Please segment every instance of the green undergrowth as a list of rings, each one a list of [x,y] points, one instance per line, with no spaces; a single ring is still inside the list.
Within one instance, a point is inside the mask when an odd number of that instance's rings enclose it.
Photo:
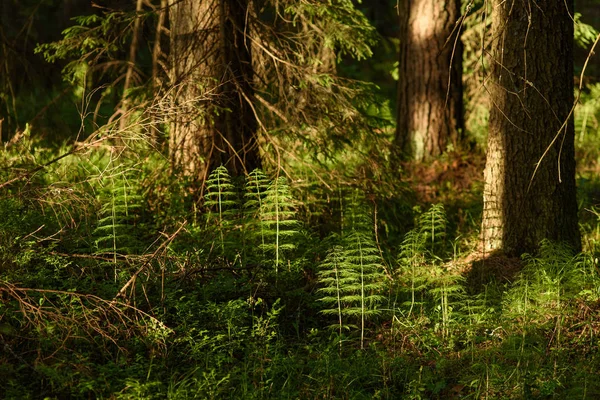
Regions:
[[[598,398],[600,385],[594,374],[600,366],[598,351],[600,294],[596,246],[577,256],[553,243],[543,243],[539,254],[523,257],[521,271],[510,281],[473,286],[452,221],[441,204],[417,207],[402,234],[384,229],[393,210],[377,211],[388,199],[368,198],[357,187],[312,188],[315,204],[300,196],[294,180],[255,169],[246,177],[232,176],[223,166],[211,171],[200,199],[182,183],[156,179],[156,171],[165,166],[162,157],[140,158],[135,151],[115,157],[110,148],[67,157],[34,175],[25,185],[15,183],[4,187],[0,201],[0,373],[0,392],[8,399],[104,398],[109,399],[301,399]],[[14,169],[51,158],[51,153],[25,138],[16,150],[9,149],[2,157]],[[586,222],[590,232],[597,228],[592,217]],[[5,169],[3,181],[11,179]]]

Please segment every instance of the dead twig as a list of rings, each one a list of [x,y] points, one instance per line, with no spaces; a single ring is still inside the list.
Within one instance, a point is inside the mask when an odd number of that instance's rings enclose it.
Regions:
[[[172,234],[154,251],[150,257],[131,277],[127,282],[119,291],[114,297],[113,302],[115,302],[119,297],[123,297],[126,291],[135,281],[138,275],[143,272],[158,255],[161,252],[165,250],[168,245],[176,238],[181,231],[187,224],[187,220],[185,220],[176,231]]]

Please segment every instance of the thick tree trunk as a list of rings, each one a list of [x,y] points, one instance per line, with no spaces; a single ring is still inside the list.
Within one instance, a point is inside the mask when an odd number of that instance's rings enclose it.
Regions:
[[[171,116],[170,139],[170,154],[173,170],[202,183],[211,169],[223,163],[235,174],[249,171],[260,165],[256,139],[256,119],[252,109],[253,93],[251,85],[253,76],[246,18],[249,5],[247,0],[169,0],[169,15],[171,35],[172,93],[174,108]]]
[[[251,5],[251,0],[220,0],[221,28],[221,64],[223,68],[221,76],[223,82],[218,91],[219,95],[219,107],[223,110],[216,119],[217,138],[215,152],[211,160],[212,167],[216,167],[222,164],[228,166],[229,170],[237,174],[247,173],[261,165],[256,139],[257,121],[253,108],[254,94],[252,85],[254,74],[252,66],[251,43],[246,22],[249,16],[248,10]]]
[[[399,5],[400,29],[400,41],[397,126],[395,148],[406,156],[420,161],[442,154],[450,144],[458,145],[460,134],[463,128],[462,69],[462,46],[457,36],[461,33],[457,25],[460,15],[460,0],[400,0]]]
[[[581,245],[578,227],[576,195],[573,121],[570,112],[573,105],[573,41],[572,0],[561,1],[551,0],[493,0],[493,34],[495,38],[492,49],[491,84],[487,86],[491,97],[487,161],[485,172],[484,205],[482,234],[485,251],[500,250],[509,255],[518,255],[536,250],[543,239],[568,243],[575,250],[579,250]]]
[[[215,93],[215,78],[218,72],[219,21],[218,0],[169,0],[171,84],[172,107],[170,113],[169,151],[173,173],[188,176],[194,180],[203,179],[207,172],[207,162],[214,134],[209,111],[206,106],[207,102]]]

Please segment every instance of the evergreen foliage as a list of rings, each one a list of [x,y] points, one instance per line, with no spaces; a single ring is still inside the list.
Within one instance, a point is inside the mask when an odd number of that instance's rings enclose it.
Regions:
[[[599,33],[597,29],[590,25],[585,23],[581,22],[581,13],[576,12],[573,17],[574,23],[574,35],[575,43],[581,47],[587,49],[593,44],[597,37]]]
[[[84,229],[68,234],[81,237],[73,247],[68,247],[69,237],[50,245],[42,240],[59,226],[36,200],[28,202],[13,196],[2,198],[0,225],[1,292],[0,327],[4,349],[1,386],[8,398],[21,398],[28,393],[46,393],[50,396],[140,398],[236,397],[243,398],[280,396],[314,398],[336,395],[389,398],[450,396],[453,390],[476,397],[498,395],[520,398],[534,392],[584,397],[599,389],[588,373],[598,362],[594,338],[597,333],[595,304],[600,296],[596,259],[592,254],[575,256],[553,243],[544,243],[539,254],[525,258],[524,270],[512,284],[489,284],[481,294],[467,294],[464,277],[451,268],[457,262],[453,243],[449,243],[450,225],[442,204],[416,215],[414,228],[407,233],[399,250],[398,267],[389,282],[372,211],[360,194],[341,196],[343,207],[336,220],[336,233],[322,241],[301,225],[292,185],[281,178],[270,179],[262,170],[253,171],[244,182],[232,178],[224,167],[210,173],[200,217],[187,216],[192,223],[170,243],[166,258],[140,256],[150,216],[142,211],[150,205],[141,193],[138,170],[127,164],[112,165],[105,152],[72,169],[68,161],[46,176],[39,176],[38,185],[72,179],[74,188],[95,194],[78,198],[99,205],[81,210],[99,210],[97,227],[86,234]],[[112,299],[133,271],[142,271],[125,296],[131,304]],[[116,281],[101,268],[107,255],[118,260]],[[83,170],[104,171],[100,178],[82,184]],[[42,379],[26,379],[38,353],[46,357],[34,368]],[[86,259],[62,255],[63,248]],[[36,194],[50,197],[59,192],[43,191]],[[436,362],[435,370],[422,364]],[[21,370],[6,366],[25,365]]]
[[[425,165],[394,164],[388,158],[390,107],[381,102],[373,86],[346,77],[391,74],[389,61],[351,62],[369,57],[377,34],[351,0],[264,0],[249,11],[249,40],[256,66],[254,110],[262,123],[260,143],[263,168],[238,177],[222,165],[209,172],[200,188],[169,170],[165,146],[171,109],[165,109],[164,95],[177,93],[156,75],[150,83],[152,55],[148,49],[168,45],[155,31],[165,2],[143,1],[141,14],[132,11],[133,3],[108,2],[118,9],[95,9],[95,14],[77,18],[59,41],[37,47],[63,71],[67,81],[47,84],[25,83],[38,63],[25,49],[60,36],[44,37],[42,30],[72,2],[5,1],[0,8],[17,12],[1,16],[0,127],[3,141],[0,156],[0,397],[8,399],[440,399],[468,398],[544,399],[599,398],[600,277],[599,273],[600,229],[598,166],[600,143],[600,85],[584,81],[575,113],[584,253],[576,254],[559,243],[543,242],[538,252],[515,260],[477,252],[481,208],[480,167],[462,171],[474,154],[448,154]],[[483,0],[469,1],[466,20],[461,21],[469,62],[465,64],[473,83],[488,66],[485,56],[489,9]],[[107,123],[122,95],[121,77],[128,66],[134,69],[129,126],[122,129]],[[466,97],[474,122],[466,135],[485,135],[485,117],[490,105],[470,92]],[[132,26],[138,17],[142,24],[137,63],[124,62]],[[576,40],[589,47],[598,33],[576,16]],[[361,3],[364,10],[395,10],[396,1]],[[32,21],[17,27],[11,19]],[[47,121],[69,119],[55,126]]]

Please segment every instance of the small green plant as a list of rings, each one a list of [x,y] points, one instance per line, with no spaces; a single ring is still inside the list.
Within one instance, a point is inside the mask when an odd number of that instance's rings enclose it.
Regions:
[[[451,299],[458,300],[464,292],[462,284],[464,280],[461,276],[450,272],[442,265],[446,241],[446,217],[444,209],[440,203],[432,206],[429,210],[419,216],[415,228],[407,233],[403,242],[398,260],[399,267],[399,283],[409,290],[410,301],[406,303],[409,307],[407,316],[411,317],[416,306],[420,306],[422,315],[427,304],[426,299],[431,298],[436,304],[433,308],[439,322],[438,326],[443,337],[448,337],[451,315],[456,308],[449,303]],[[419,303],[417,297],[422,299]]]
[[[323,296],[319,300],[325,304],[331,306],[331,308],[321,310],[323,314],[337,315],[337,322],[333,327],[339,329],[340,349],[342,342],[342,331],[344,327],[343,317],[345,313],[346,292],[341,290],[356,283],[352,271],[352,266],[348,264],[344,256],[342,246],[334,246],[329,252],[327,256],[321,265],[318,273],[319,281],[323,287],[319,289]]]
[[[209,209],[206,222],[208,231],[215,230],[218,236],[218,246],[220,250],[221,256],[225,255],[230,243],[226,243],[227,238],[231,241],[230,235],[235,224],[239,217],[239,203],[237,190],[227,169],[223,166],[218,166],[210,175],[206,182],[205,206]]]
[[[410,287],[410,293],[411,299],[408,313],[409,317],[417,304],[417,295],[427,288],[433,276],[431,268],[442,260],[436,255],[436,249],[441,248],[445,240],[446,224],[446,217],[443,205],[437,204],[432,206],[428,211],[420,215],[417,221],[415,228],[407,233],[402,244],[398,260],[400,268],[400,281],[408,280]]]
[[[592,296],[590,300],[597,296],[598,275],[593,261],[582,255],[574,256],[569,249],[558,244],[547,241],[543,241],[540,246],[539,254],[535,256],[527,255],[523,257],[525,266],[518,279],[510,290],[505,294],[505,315],[510,320],[518,320],[523,322],[523,328],[541,326],[563,316],[567,310],[570,301],[579,296]]]
[[[269,256],[273,257],[274,270],[276,274],[285,262],[285,255],[296,248],[296,240],[299,234],[300,223],[296,218],[295,206],[287,180],[283,177],[279,177],[267,183],[265,176],[259,171],[254,171],[246,185],[246,203],[247,215],[251,217],[249,221],[249,227],[259,241],[258,246],[262,253],[262,262],[268,262]]]
[[[98,223],[93,232],[95,249],[95,255],[108,255],[113,258],[115,281],[117,280],[117,264],[120,257],[132,254],[138,254],[142,249],[138,238],[139,228],[138,223],[142,207],[143,197],[138,193],[139,183],[130,170],[121,170],[119,166],[112,175],[108,176],[102,180],[104,184],[99,193],[101,204]]]
[[[318,290],[324,295],[319,300],[330,308],[323,308],[322,313],[337,315],[337,322],[333,327],[338,327],[341,341],[344,316],[358,323],[360,334],[360,347],[364,349],[366,326],[367,320],[380,313],[378,307],[384,299],[382,292],[387,286],[387,279],[384,272],[383,263],[374,238],[373,226],[364,206],[357,201],[353,201],[347,210],[349,227],[345,236],[341,237],[341,246],[336,246],[331,249],[325,261],[321,264],[318,274],[322,287]]]

